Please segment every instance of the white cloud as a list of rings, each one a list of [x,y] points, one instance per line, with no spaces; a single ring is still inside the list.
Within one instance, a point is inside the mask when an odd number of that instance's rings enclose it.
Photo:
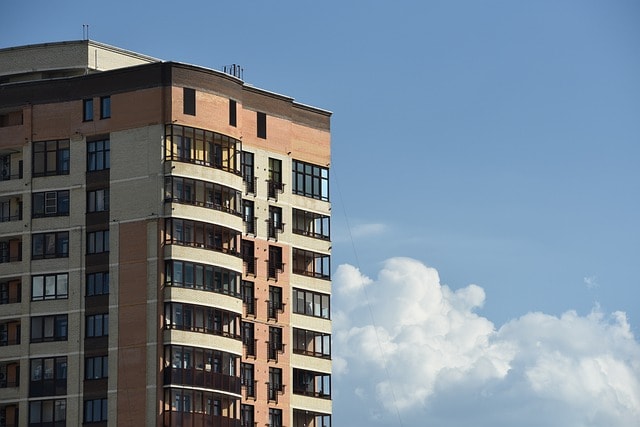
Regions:
[[[369,420],[344,420],[350,425],[390,424],[396,411],[400,411],[407,425],[475,425],[510,426],[514,425],[577,426],[640,426],[640,346],[633,336],[624,313],[617,312],[607,316],[596,309],[585,317],[570,310],[559,317],[540,313],[528,313],[497,328],[487,319],[474,312],[485,303],[485,292],[480,286],[472,285],[454,291],[441,284],[436,270],[409,258],[394,258],[385,262],[375,281],[364,276],[352,266],[340,266],[334,280],[337,293],[334,302],[334,355],[339,361],[339,372],[334,381],[341,393],[336,412],[339,417],[341,404],[356,408],[370,403],[373,394],[381,411],[371,409]]]
[[[590,289],[598,288],[599,286],[599,282],[598,284],[596,276],[587,276],[589,277],[584,277],[583,280],[587,288]]]

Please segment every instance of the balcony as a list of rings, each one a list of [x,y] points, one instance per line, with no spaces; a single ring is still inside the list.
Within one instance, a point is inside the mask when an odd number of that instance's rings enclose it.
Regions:
[[[267,360],[269,361],[273,361],[277,362],[278,360],[278,355],[284,353],[285,345],[281,343],[268,341],[266,342],[267,348]]]
[[[267,260],[267,270],[268,272],[267,279],[271,279],[277,281],[278,281],[279,274],[281,274],[284,270],[284,263],[275,262],[270,260]]]
[[[243,346],[244,352],[246,357],[250,357],[255,358],[257,355],[256,351],[257,345],[257,339],[243,339]]]
[[[19,415],[18,402],[12,402],[10,403],[4,403],[0,404],[0,427],[18,427]]]
[[[278,403],[278,395],[283,395],[285,391],[285,385],[275,382],[266,382],[267,392],[267,397],[269,402],[273,402]]]
[[[293,248],[292,255],[292,271],[293,273],[315,278],[330,280],[330,255],[304,250],[297,248]]]
[[[281,182],[276,181],[272,180],[267,180],[267,194],[269,199],[274,199],[272,200],[277,201],[278,197],[278,193],[279,194],[283,193],[285,184]]]
[[[21,324],[19,320],[8,320],[0,323],[0,346],[6,346],[19,345],[21,342],[20,336],[21,334]]]
[[[242,384],[242,388],[243,392],[242,394],[244,399],[251,399],[255,400],[257,397],[257,385],[258,381],[244,381]]]
[[[22,198],[14,196],[7,196],[3,197],[0,197],[0,223],[9,222],[21,221],[23,219]]]
[[[0,283],[0,305],[15,304],[21,302],[21,291],[22,293],[21,280],[19,279],[13,279],[6,282]]]
[[[0,363],[0,389],[13,388],[19,387],[20,379],[20,365],[19,361],[12,361],[10,362],[6,362]]]
[[[180,368],[170,367],[164,369],[164,384],[183,385],[203,388],[235,394],[241,394],[241,383],[240,378],[211,371],[211,367],[209,364],[208,370],[204,369],[188,368],[184,369]]]
[[[278,239],[278,234],[283,233],[285,224],[279,221],[275,221],[271,219],[267,219],[269,220],[266,220],[267,224],[267,231],[268,231],[267,235],[268,239],[271,239],[277,241]]]
[[[273,320],[278,321],[279,314],[284,312],[284,310],[285,304],[281,303],[277,303],[273,301],[266,301],[267,307],[267,316],[268,320]]]
[[[257,178],[248,175],[244,175],[246,176],[243,176],[243,180],[245,192],[246,195],[251,194],[256,195],[257,183]]]
[[[244,310],[244,315],[247,316],[255,317],[256,315],[257,298],[244,298],[243,302]]]
[[[22,261],[22,242],[21,238],[17,237],[5,237],[0,239],[0,264],[16,262]]]

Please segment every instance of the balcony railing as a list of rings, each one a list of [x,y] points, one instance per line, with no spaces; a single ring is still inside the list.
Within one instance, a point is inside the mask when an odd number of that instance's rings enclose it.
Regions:
[[[276,222],[270,219],[266,220],[267,224],[268,236],[269,239],[272,239],[277,241],[278,237],[278,234],[283,232],[285,224],[281,222]]]
[[[266,382],[267,390],[268,401],[278,402],[278,396],[284,394],[285,388],[285,386],[281,384],[277,383],[274,383]]]
[[[277,282],[279,274],[283,272],[284,270],[284,263],[277,263],[267,260],[268,274],[267,278],[269,279],[273,279]]]
[[[267,190],[268,197],[269,199],[273,199],[277,201],[278,195],[278,194],[283,192],[284,190],[284,184],[281,182],[271,180],[267,180],[267,186],[268,192]]]
[[[241,388],[241,383],[240,378],[206,370],[201,369],[179,368],[169,367],[164,369],[164,381],[165,385],[171,384],[192,386],[238,394],[240,394]]]
[[[278,355],[284,353],[285,345],[281,343],[276,343],[268,341],[266,342],[267,346],[267,360],[270,361],[278,361]]]
[[[245,190],[245,194],[251,194],[256,195],[257,183],[257,179],[258,178],[245,175],[243,178]]]
[[[284,310],[285,304],[281,303],[276,303],[272,301],[266,301],[267,307],[267,318],[271,320],[278,320],[278,314],[284,312]]]
[[[241,216],[242,214],[240,211],[235,209],[230,206],[227,206],[208,201],[190,200],[185,198],[177,197],[169,197],[165,198],[165,203],[174,203],[185,204],[200,207],[202,207],[227,213],[237,216]]]
[[[256,268],[258,257],[253,257],[255,258],[245,258],[243,261],[245,273],[245,275],[249,276],[256,276]]]
[[[257,397],[257,385],[258,381],[243,381],[242,385],[243,391],[243,397],[246,399],[250,398],[252,399],[256,399]]]
[[[257,233],[257,217],[246,217],[246,215],[243,219],[244,223],[245,233],[248,235],[256,235]]]
[[[255,317],[256,315],[257,298],[252,298],[254,299],[247,299],[243,300],[243,305],[245,309],[245,316],[251,316]]]
[[[243,341],[243,345],[247,357],[256,357],[257,339],[249,339]]]

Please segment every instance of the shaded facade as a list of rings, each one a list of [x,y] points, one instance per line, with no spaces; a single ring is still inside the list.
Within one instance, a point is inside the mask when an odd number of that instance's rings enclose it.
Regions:
[[[245,84],[238,77],[206,68],[159,60],[92,41],[85,40],[0,49],[0,320],[0,426],[115,425],[325,427],[331,426],[330,213],[329,190],[330,142],[330,113]]]

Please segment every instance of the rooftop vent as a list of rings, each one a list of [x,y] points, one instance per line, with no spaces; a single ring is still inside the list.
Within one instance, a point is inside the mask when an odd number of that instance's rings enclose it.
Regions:
[[[243,68],[237,64],[233,64],[229,65],[225,65],[223,68],[223,72],[227,74],[231,75],[241,80],[243,80]]]

